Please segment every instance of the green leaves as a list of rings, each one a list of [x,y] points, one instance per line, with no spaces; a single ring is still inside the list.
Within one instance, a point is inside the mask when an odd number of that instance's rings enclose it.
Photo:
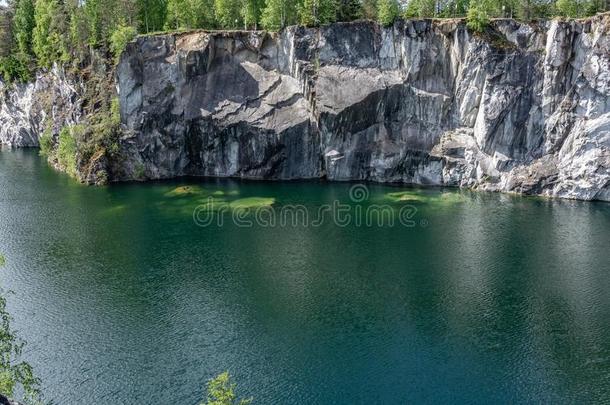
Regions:
[[[399,5],[397,0],[378,0],[377,6],[378,8],[378,21],[383,25],[390,26],[398,17],[400,12]]]
[[[304,0],[298,9],[299,23],[306,26],[317,26],[334,22],[337,16],[337,5],[334,0]]]
[[[39,399],[40,395],[38,387],[39,381],[34,375],[32,367],[24,361],[20,361],[21,351],[24,344],[12,331],[10,326],[11,318],[6,309],[6,299],[0,295],[0,393],[6,396],[13,397],[15,393],[15,388],[20,386],[24,396],[24,400],[26,404],[40,404]],[[5,262],[4,256],[0,253],[0,267],[4,266]]]
[[[235,392],[236,384],[232,382],[228,371],[225,371],[209,381],[207,385],[207,400],[200,405],[247,405],[252,402],[252,398],[248,399],[242,399],[238,401]]]
[[[120,61],[120,57],[126,46],[130,41],[134,39],[137,34],[137,29],[131,26],[119,25],[112,34],[110,38],[110,49],[114,57],[116,65]]]
[[[489,23],[489,19],[492,12],[493,6],[490,0],[473,0],[470,4],[468,11],[467,18],[467,26],[475,32],[480,33],[484,31],[487,27]]]

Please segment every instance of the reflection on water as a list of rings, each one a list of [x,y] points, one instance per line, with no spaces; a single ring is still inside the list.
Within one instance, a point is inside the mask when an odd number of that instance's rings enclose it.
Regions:
[[[2,274],[4,285],[14,291],[8,303],[20,333],[28,342],[26,356],[44,382],[47,397],[61,404],[146,403],[195,403],[203,397],[204,381],[228,367],[246,396],[254,396],[258,403],[463,402],[600,402],[610,398],[610,314],[609,205],[490,194],[368,185],[366,200],[354,202],[351,184],[305,182],[281,183],[198,180],[91,188],[79,185],[49,169],[33,152],[0,152],[0,250],[10,259]],[[240,208],[302,206],[313,211],[336,200],[353,207],[387,203],[396,210],[407,204],[415,207],[414,226],[338,226],[330,220],[316,226],[239,227],[227,220],[222,227],[199,227],[193,221],[192,211],[209,197]]]

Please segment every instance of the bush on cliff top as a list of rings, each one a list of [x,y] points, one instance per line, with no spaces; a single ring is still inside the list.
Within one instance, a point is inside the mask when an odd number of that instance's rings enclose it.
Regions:
[[[120,25],[112,34],[110,38],[110,49],[114,57],[115,64],[118,64],[120,60],[120,57],[126,46],[130,41],[134,39],[137,34],[137,29],[131,26]]]
[[[488,0],[473,0],[470,4],[467,15],[467,26],[472,30],[479,33],[483,32],[489,24],[489,17],[492,11],[493,4]]]

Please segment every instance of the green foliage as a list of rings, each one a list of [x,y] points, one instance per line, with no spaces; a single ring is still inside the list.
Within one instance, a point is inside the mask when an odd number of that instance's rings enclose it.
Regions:
[[[22,349],[24,344],[13,332],[10,326],[11,318],[6,309],[6,299],[0,295],[0,393],[6,396],[14,397],[16,391],[15,387],[19,387],[24,396],[23,400],[27,403],[39,403],[40,394],[38,389],[39,381],[34,375],[32,367],[27,363],[20,360]],[[5,264],[4,256],[0,255],[0,268]]]
[[[216,18],[221,27],[227,29],[236,29],[241,27],[243,22],[241,8],[242,10],[242,0],[215,0],[214,7]]]
[[[190,0],[168,0],[167,5],[167,16],[164,27],[168,30],[175,29],[185,29],[196,28],[194,16],[196,14],[192,8]]]
[[[32,38],[34,55],[36,55],[39,66],[45,67],[49,67],[55,62],[60,61],[64,62],[69,60],[68,44],[66,43],[65,36],[67,31],[66,20],[62,3],[57,0],[37,0],[35,6],[35,14],[34,12],[35,25]]]
[[[30,57],[24,54],[19,53],[10,55],[0,58],[0,73],[6,82],[26,82],[31,80],[32,76],[29,65],[30,65]]]
[[[166,26],[166,19],[169,13],[169,1],[163,0],[136,0],[137,2],[138,17],[140,28],[140,32],[146,33],[160,31]],[[192,12],[209,13],[211,9],[201,9],[191,8]],[[203,5],[203,3],[196,0],[190,2],[190,4],[195,6],[199,5]],[[124,0],[126,4],[132,4],[135,0]],[[128,21],[129,25],[133,25],[132,23]]]
[[[480,33],[484,31],[489,24],[489,19],[491,12],[492,7],[491,0],[473,0],[470,4],[468,11],[467,18],[467,26],[475,32]]]
[[[564,17],[577,17],[581,15],[582,6],[579,1],[573,0],[556,0],[555,6],[559,14]]]
[[[133,27],[129,26],[119,25],[112,34],[110,40],[110,49],[114,57],[116,63],[120,62],[120,57],[126,46],[130,41],[134,39],[137,34],[137,30]]]
[[[360,0],[336,0],[337,8],[337,21],[351,21],[359,19],[363,17],[363,9],[362,4]]]
[[[232,382],[229,373],[225,371],[209,381],[207,385],[207,398],[205,402],[201,403],[201,405],[247,405],[251,403],[253,399],[245,399],[237,400],[237,397],[235,393],[236,384]]]
[[[42,156],[51,157],[53,153],[53,142],[51,128],[47,128],[41,136],[39,140],[39,144],[40,148],[39,153]]]
[[[362,0],[362,17],[366,19],[373,20],[377,20],[377,0]]]
[[[377,16],[380,23],[387,26],[393,24],[396,19],[398,18],[400,11],[399,5],[397,0],[378,0],[377,4],[378,8]]]
[[[436,15],[436,0],[411,0],[408,4],[405,13],[405,17],[428,17]]]
[[[33,0],[17,0],[16,5],[15,14],[13,22],[13,34],[16,42],[17,52],[26,55],[30,55],[32,52],[32,34],[35,25],[34,12],[34,4]]]
[[[73,134],[73,129],[69,127],[65,127],[60,131],[56,155],[57,161],[61,168],[70,176],[76,178],[77,176],[77,147],[75,138]]]
[[[261,16],[264,5],[264,0],[243,0],[243,3],[241,11],[243,20],[244,22],[245,28],[249,28],[258,29],[258,25],[261,19]]]
[[[261,22],[264,28],[268,30],[272,30],[276,31],[282,29],[288,25],[296,23],[297,19],[297,9],[296,4],[298,3],[288,0],[267,0],[266,5],[262,13]]]
[[[120,125],[120,100],[117,98],[119,97],[115,97],[111,99],[110,112],[110,119],[112,126],[116,126]]]
[[[168,0],[166,16],[164,28],[167,30],[175,30],[188,29],[205,28],[210,29],[216,26],[214,6],[214,0]]]
[[[4,255],[3,256],[0,252],[0,267],[4,266],[6,261]]]
[[[298,13],[299,23],[306,26],[317,26],[330,23],[336,21],[337,17],[337,6],[334,0],[303,0],[298,9]]]

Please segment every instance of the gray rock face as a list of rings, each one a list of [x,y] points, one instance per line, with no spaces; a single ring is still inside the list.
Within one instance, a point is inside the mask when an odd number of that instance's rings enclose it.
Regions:
[[[10,86],[0,82],[0,145],[7,145],[13,147],[39,147],[39,138],[49,123],[53,134],[57,134],[63,125],[70,125],[78,122],[81,116],[81,102],[79,96],[81,90],[78,85],[67,79],[62,69],[56,66],[51,71],[38,73],[34,82],[26,84],[17,84]]]
[[[147,179],[191,175],[276,179],[326,177],[333,180],[365,180],[455,186],[573,198],[610,200],[610,14],[585,20],[557,21],[526,25],[510,20],[493,21],[493,32],[481,37],[469,33],[462,21],[404,20],[387,29],[370,22],[340,23],[317,29],[292,27],[277,35],[245,32],[177,34],[140,38],[129,45],[117,70],[122,118],[128,133],[123,143],[128,152],[127,179],[143,173]]]

